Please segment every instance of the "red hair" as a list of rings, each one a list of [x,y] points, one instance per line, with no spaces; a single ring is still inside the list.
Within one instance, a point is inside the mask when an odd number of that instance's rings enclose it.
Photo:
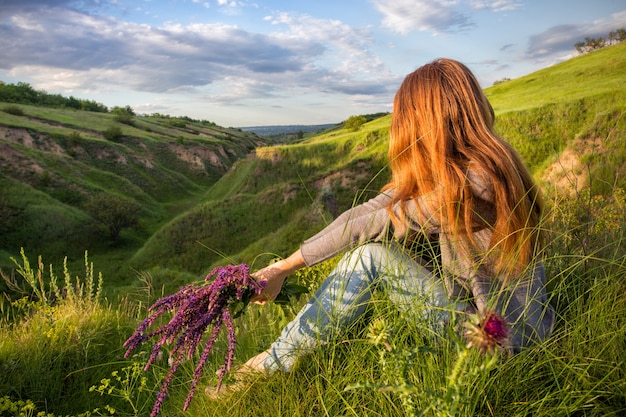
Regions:
[[[471,254],[484,253],[483,258],[491,260],[498,274],[508,278],[525,267],[540,248],[539,225],[542,209],[539,192],[529,172],[514,149],[494,132],[494,112],[475,77],[464,64],[450,59],[439,59],[421,67],[406,77],[395,96],[390,133],[389,155],[392,177],[385,189],[393,188],[396,192],[391,205],[430,194],[429,198],[419,202],[442,225],[442,231],[465,243]],[[478,205],[487,203],[473,193],[468,178],[469,169],[483,178],[493,192],[488,202],[496,215],[494,219],[480,219]],[[493,233],[487,249],[474,240],[473,232],[488,226]]]

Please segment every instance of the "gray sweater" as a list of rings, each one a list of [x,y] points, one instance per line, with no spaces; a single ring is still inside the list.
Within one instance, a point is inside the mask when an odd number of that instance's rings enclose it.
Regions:
[[[393,225],[387,207],[393,195],[393,189],[380,194],[374,198],[345,212],[317,234],[302,243],[301,251],[307,265],[311,266],[368,242],[382,242],[390,239],[406,244],[406,237],[419,233],[438,243],[440,259],[428,267],[440,275],[450,298],[468,301],[468,313],[494,310],[505,317],[510,326],[510,346],[515,351],[550,336],[554,321],[554,311],[548,302],[545,286],[546,279],[543,264],[539,261],[529,266],[527,274],[507,283],[495,276],[487,263],[478,263],[470,258],[458,245],[453,236],[443,232],[440,226],[428,212],[423,203],[428,196],[423,197],[417,202],[410,200],[405,205],[405,221],[401,226]],[[493,201],[492,189],[489,183],[470,171],[468,178],[473,193],[483,201]],[[487,228],[475,232],[474,238],[483,249],[487,249],[492,232]],[[484,204],[478,215],[489,220],[495,217],[492,204]],[[393,209],[397,217],[401,218],[400,208],[397,204]],[[417,219],[433,219],[420,222]]]

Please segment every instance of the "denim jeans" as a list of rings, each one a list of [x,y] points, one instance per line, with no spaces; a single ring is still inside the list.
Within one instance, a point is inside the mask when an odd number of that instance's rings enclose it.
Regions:
[[[447,320],[449,311],[462,308],[459,304],[449,300],[442,283],[438,277],[406,254],[397,246],[388,244],[370,243],[359,247],[343,256],[336,267],[322,284],[315,294],[288,325],[283,329],[279,337],[270,347],[263,363],[266,372],[281,370],[289,372],[297,359],[303,354],[309,352],[349,326],[364,312],[375,288],[383,288],[399,310],[415,320],[427,320],[434,325],[442,324]]]

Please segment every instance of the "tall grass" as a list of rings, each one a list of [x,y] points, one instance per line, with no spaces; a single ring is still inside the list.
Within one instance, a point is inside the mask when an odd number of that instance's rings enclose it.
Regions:
[[[196,416],[243,415],[267,416],[278,415],[308,416],[369,415],[381,416],[442,415],[451,402],[455,402],[455,416],[618,416],[626,413],[626,253],[624,244],[625,216],[622,190],[616,190],[615,196],[608,198],[582,193],[576,198],[552,196],[547,226],[550,239],[546,260],[551,298],[558,316],[554,334],[547,340],[515,356],[501,359],[496,366],[490,366],[478,355],[462,356],[464,351],[453,339],[429,337],[429,332],[404,321],[392,310],[375,303],[370,317],[384,319],[394,331],[392,338],[398,361],[412,359],[406,372],[383,365],[377,348],[367,341],[365,323],[359,323],[349,334],[322,347],[301,360],[293,373],[275,375],[255,381],[245,390],[217,401],[199,398],[192,412]],[[239,357],[245,357],[265,348],[278,329],[258,327],[255,317],[247,317],[254,334],[240,346]],[[462,382],[456,390],[450,391],[450,378],[463,359]],[[383,388],[380,381],[395,379],[409,383],[409,390]],[[344,390],[356,382],[373,388],[369,390]],[[412,408],[403,401],[407,392],[413,403]]]
[[[382,298],[375,298],[369,313],[344,334],[302,358],[292,373],[253,377],[242,391],[212,401],[198,392],[187,413],[180,412],[194,368],[186,367],[172,385],[162,411],[163,416],[362,416],[390,416],[437,415],[480,416],[618,416],[626,413],[626,265],[624,192],[617,189],[611,198],[584,192],[566,196],[550,195],[546,227],[551,239],[546,254],[551,300],[557,311],[557,324],[551,338],[512,357],[501,357],[495,364],[474,353],[468,354],[455,338],[434,335],[416,323],[407,321]],[[109,303],[95,295],[96,282],[88,265],[83,280],[68,279],[55,293],[50,274],[46,275],[41,262],[33,269],[24,257],[20,270],[32,287],[28,297],[2,301],[0,336],[0,391],[13,405],[30,401],[35,408],[58,414],[107,413],[114,408],[117,415],[146,415],[151,408],[155,385],[161,373],[157,365],[156,375],[136,371],[143,354],[124,362],[120,346],[144,313],[143,306],[159,294],[151,293],[134,296],[135,302]],[[295,315],[301,301],[292,305],[252,306],[237,323],[239,333],[236,360],[240,362],[268,347],[283,326]],[[384,321],[394,354],[381,355],[381,347],[368,340],[369,322]],[[299,271],[295,278],[314,289],[326,275],[335,261],[330,261],[310,270]],[[203,384],[213,385],[219,364],[216,359],[208,364]],[[215,351],[226,350],[226,340],[219,340]],[[63,296],[69,288],[78,296]]]
[[[558,313],[554,334],[549,339],[512,357],[500,358],[494,365],[479,355],[467,353],[453,337],[435,335],[416,323],[408,322],[383,299],[375,299],[367,315],[344,334],[302,358],[292,373],[252,378],[243,390],[215,401],[198,393],[186,414],[181,411],[194,368],[187,365],[171,386],[162,416],[399,416],[452,414],[462,416],[626,416],[626,282],[626,199],[623,182],[624,126],[623,106],[614,86],[624,78],[615,71],[590,94],[572,90],[599,70],[589,69],[588,60],[603,58],[609,69],[623,61],[623,47],[583,57],[563,66],[488,89],[501,121],[498,126],[537,172],[574,141],[597,141],[599,150],[582,150],[586,188],[548,192],[546,263],[551,301]],[[166,224],[133,258],[134,266],[142,266],[137,286],[102,290],[86,257],[83,276],[77,279],[64,263],[60,278],[40,260],[33,266],[23,253],[0,300],[0,416],[104,415],[143,416],[150,412],[166,359],[156,364],[154,374],[140,371],[147,351],[124,361],[122,344],[145,315],[145,306],[223,260],[253,261],[258,253],[289,253],[301,238],[328,221],[321,197],[331,191],[345,208],[356,201],[349,196],[379,189],[385,179],[384,154],[388,116],[366,124],[360,132],[333,131],[297,145],[258,149],[256,160],[240,162],[241,170],[225,176],[202,196],[204,202]],[[268,347],[300,306],[301,304],[253,306],[238,320],[238,363]],[[69,212],[49,230],[38,230],[51,222],[27,223],[21,231],[35,238],[45,232],[60,236],[61,232],[78,228],[81,213]],[[187,142],[192,135],[147,119],[136,121],[143,141],[161,132],[174,141]],[[121,249],[100,257],[108,271],[107,282],[122,283],[119,264],[128,265],[131,250]],[[5,182],[0,195],[24,208],[32,202],[51,204],[40,193],[20,192],[13,182]],[[314,289],[327,274],[334,260],[298,273],[295,278]],[[382,323],[387,327],[392,351],[384,351],[368,337],[370,323]],[[75,164],[74,169],[92,173],[81,185],[98,188],[110,175]],[[180,129],[195,129],[213,137],[206,140],[232,140],[229,132],[185,123]],[[172,169],[163,176],[196,194],[196,179],[182,177]],[[7,114],[8,124],[36,130],[37,120]],[[73,116],[70,111],[54,116],[64,126],[53,126],[67,134]],[[217,379],[211,374],[220,367],[217,359],[208,363],[203,384],[210,385]],[[151,202],[164,200],[173,208],[199,198],[177,201],[173,192]],[[103,141],[86,132],[84,149],[101,146]],[[71,172],[60,166],[52,178],[72,178]],[[0,224],[0,238],[20,233]],[[226,340],[218,340],[215,358],[227,348]],[[160,209],[155,209],[154,229],[163,221]],[[44,114],[25,106],[26,114],[44,118]],[[566,71],[568,91],[555,82],[562,79]],[[122,190],[124,180],[104,188]],[[97,129],[105,129],[111,121],[100,119]],[[119,299],[107,300],[103,294],[122,294]],[[109,162],[101,161],[100,170],[109,172]],[[138,184],[153,184],[146,178],[136,178]],[[118,147],[127,151],[135,139]],[[170,166],[165,153],[160,161]],[[62,249],[64,238],[55,239]],[[126,170],[123,175],[140,175]]]
[[[21,261],[16,261],[18,276],[3,276],[13,290],[13,299],[3,292],[0,304],[0,396],[5,398],[0,402],[0,415],[13,415],[8,412],[14,408],[24,408],[59,415],[85,413],[104,406],[121,407],[126,403],[118,399],[102,398],[90,392],[90,387],[104,378],[109,377],[112,370],[121,367],[122,344],[133,325],[136,308],[126,304],[120,304],[115,307],[102,298],[102,279],[95,276],[93,266],[85,255],[85,275],[81,278],[72,276],[64,264],[62,279],[58,280],[51,265],[48,269],[40,258],[35,266],[31,265],[23,251]]]

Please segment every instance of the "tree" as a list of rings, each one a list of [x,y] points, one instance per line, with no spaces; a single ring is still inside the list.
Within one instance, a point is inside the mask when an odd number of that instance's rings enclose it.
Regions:
[[[576,42],[574,46],[578,53],[583,54],[625,41],[626,39],[626,28],[621,28],[614,31],[611,31],[606,39],[602,37],[594,38],[590,37],[586,37],[584,41]]]
[[[127,105],[124,107],[115,106],[111,111],[112,113],[117,115],[119,114],[123,114],[131,116],[135,116],[136,114],[132,108],[131,106]]]
[[[72,108],[80,110],[82,106],[81,105],[80,101],[76,98],[72,96],[70,96],[70,97],[66,99],[66,106]]]
[[[359,130],[363,124],[367,123],[367,119],[362,115],[353,115],[348,118],[344,123],[344,127],[355,132]]]
[[[80,110],[85,110],[101,112],[108,112],[108,108],[102,104],[98,102],[79,99],[72,96],[66,98],[59,94],[49,94],[44,91],[36,91],[30,84],[22,82],[15,84],[8,84],[0,81],[0,102],[5,102],[31,104],[42,106],[60,108],[66,107],[73,108]],[[128,105],[127,109],[121,109],[127,112],[129,108],[133,116],[134,113]]]
[[[612,44],[620,43],[621,42],[626,41],[626,28],[621,28],[616,30],[609,33],[609,43]]]
[[[141,206],[133,201],[114,195],[103,193],[99,193],[88,200],[84,207],[85,211],[91,216],[94,221],[97,228],[107,235],[113,240],[118,240],[120,234],[123,229],[137,226],[139,221],[139,213]]]
[[[494,81],[493,85],[495,85],[503,83],[511,80],[510,78],[506,77],[503,78],[495,81]]]
[[[134,116],[136,115],[133,109],[128,105],[123,108],[118,106],[114,107],[111,112],[115,115],[115,118],[118,122],[130,125],[134,125]]]

